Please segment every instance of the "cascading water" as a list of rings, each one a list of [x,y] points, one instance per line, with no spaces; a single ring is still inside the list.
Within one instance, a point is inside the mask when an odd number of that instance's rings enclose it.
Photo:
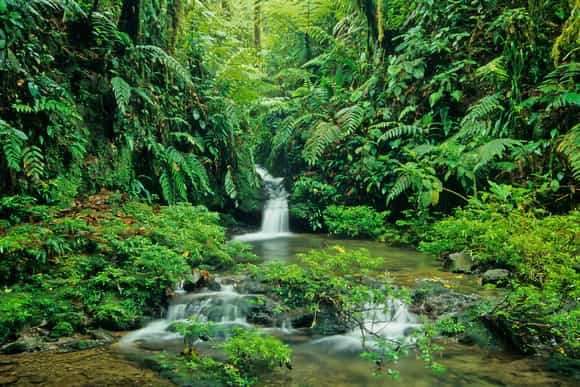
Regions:
[[[247,241],[253,241],[283,237],[291,235],[289,229],[288,194],[284,186],[284,178],[280,177],[273,177],[268,171],[257,165],[256,170],[261,178],[264,190],[268,197],[263,210],[263,215],[261,229],[259,232],[246,234],[235,237],[236,240]]]
[[[418,322],[416,316],[410,312],[407,305],[398,299],[390,299],[386,305],[367,305],[368,310],[364,313],[362,327],[357,327],[343,335],[335,335],[322,338],[314,341],[313,344],[319,345],[323,345],[334,351],[359,351],[363,349],[363,340],[365,345],[372,347],[375,345],[376,337],[380,337],[403,342],[407,341],[410,333],[422,325]]]

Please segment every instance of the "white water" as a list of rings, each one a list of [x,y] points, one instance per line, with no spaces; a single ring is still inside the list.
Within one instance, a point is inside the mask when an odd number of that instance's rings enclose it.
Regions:
[[[386,339],[395,340],[403,343],[411,340],[408,336],[413,330],[418,328],[422,325],[417,321],[417,317],[408,310],[408,305],[397,299],[392,299],[385,305],[367,305],[368,310],[364,314],[363,328],[357,327],[343,335],[335,335],[326,337],[313,341],[312,344],[319,345],[324,345],[337,352],[350,351],[359,351],[363,349],[363,340],[368,347],[373,347],[376,342],[376,337],[381,337]]]
[[[179,340],[182,336],[178,333],[171,332],[167,330],[173,322],[185,321],[192,318],[200,322],[215,322],[225,326],[235,326],[249,328],[253,326],[246,320],[253,301],[257,295],[251,294],[243,294],[236,291],[233,285],[222,284],[216,279],[221,289],[214,291],[210,290],[193,293],[177,293],[168,308],[166,318],[153,321],[143,328],[130,333],[121,339],[120,344],[125,345],[138,342],[158,342]],[[288,321],[282,321],[280,327],[263,328],[270,330],[275,329],[286,333],[290,332]]]
[[[291,235],[289,227],[288,195],[283,183],[284,178],[278,177],[273,177],[268,171],[257,165],[256,170],[262,180],[264,189],[268,196],[268,199],[264,205],[261,229],[259,232],[240,235],[233,239],[242,241],[254,241],[286,237]]]

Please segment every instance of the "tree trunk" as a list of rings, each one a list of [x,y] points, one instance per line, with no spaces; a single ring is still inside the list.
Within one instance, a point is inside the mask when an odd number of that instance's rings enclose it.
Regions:
[[[140,29],[140,18],[141,0],[123,0],[122,10],[119,22],[119,30],[123,32],[127,33],[134,43],[137,43],[139,35]]]
[[[261,16],[262,18],[261,11],[261,0],[255,0],[254,5],[254,46],[258,52],[261,48],[261,30],[262,28],[261,23],[262,23]]]

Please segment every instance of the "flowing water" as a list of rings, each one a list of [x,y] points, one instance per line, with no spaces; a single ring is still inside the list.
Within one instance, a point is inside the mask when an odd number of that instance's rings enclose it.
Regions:
[[[176,296],[172,299],[164,319],[153,321],[144,328],[126,335],[118,344],[122,352],[131,356],[144,356],[161,351],[180,352],[184,345],[181,336],[170,329],[172,323],[193,317],[198,320],[216,322],[225,326],[256,327],[280,338],[293,347],[292,370],[280,369],[262,377],[262,386],[330,387],[361,386],[382,386],[395,383],[404,386],[569,386],[575,385],[562,378],[540,370],[540,364],[531,359],[507,352],[485,350],[478,347],[461,345],[452,341],[445,343],[445,351],[439,361],[449,368],[445,373],[435,373],[425,368],[423,362],[412,356],[403,357],[396,366],[402,376],[398,382],[372,376],[372,364],[361,359],[362,341],[360,330],[354,329],[346,334],[327,336],[317,336],[307,329],[293,329],[288,321],[255,320],[254,309],[257,295],[243,289],[236,277],[218,279],[214,290],[207,289],[194,293],[183,292],[183,284],[178,284]],[[282,178],[275,178],[262,169],[258,169],[269,198],[264,207],[262,227],[260,232],[240,236],[235,239],[252,242],[255,252],[265,260],[276,259],[293,263],[297,254],[334,245],[340,245],[346,248],[366,248],[371,255],[384,257],[385,267],[396,284],[411,286],[418,280],[427,278],[444,281],[449,286],[464,292],[482,292],[474,277],[458,275],[441,271],[436,260],[412,250],[389,247],[375,242],[330,239],[319,235],[290,234],[288,226],[288,204]],[[393,298],[385,305],[372,308],[367,312],[364,326],[386,338],[406,340],[410,331],[420,326],[420,319],[408,310],[407,304]]]
[[[246,234],[234,238],[241,241],[254,241],[271,239],[290,236],[289,223],[288,200],[288,194],[284,186],[284,179],[280,177],[274,177],[266,170],[258,166],[256,169],[259,176],[261,177],[263,188],[268,198],[264,205],[262,223],[260,231],[256,233]]]

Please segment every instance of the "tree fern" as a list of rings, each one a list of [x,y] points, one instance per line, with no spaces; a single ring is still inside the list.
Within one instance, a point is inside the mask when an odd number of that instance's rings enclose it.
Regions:
[[[111,79],[111,84],[117,105],[117,107],[122,116],[125,115],[129,106],[132,88],[123,78],[118,76]]]
[[[317,163],[317,162],[324,152],[327,146],[335,142],[341,138],[342,134],[340,128],[333,123],[325,121],[320,121],[313,130],[304,147],[303,156],[306,162],[311,166]]]

